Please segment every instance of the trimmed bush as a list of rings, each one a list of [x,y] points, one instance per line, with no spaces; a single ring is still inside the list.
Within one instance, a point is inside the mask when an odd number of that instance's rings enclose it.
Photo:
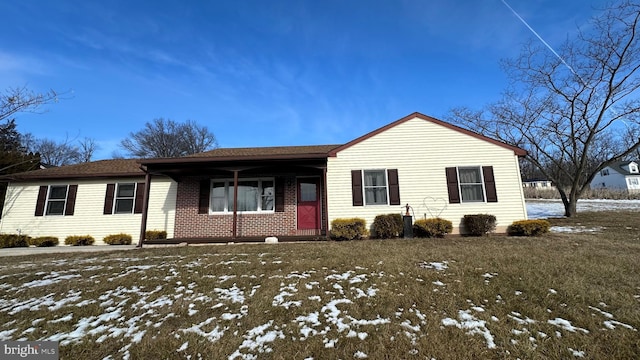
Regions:
[[[452,222],[441,218],[431,218],[427,219],[422,219],[416,220],[413,226],[413,232],[415,237],[429,238],[432,237],[443,237],[447,234],[451,233],[453,229]]]
[[[167,232],[163,230],[149,230],[145,232],[145,240],[150,240],[167,239]]]
[[[30,245],[32,245],[38,247],[51,247],[56,246],[59,244],[59,240],[57,237],[49,236],[45,236],[43,237],[39,237],[30,239]]]
[[[403,233],[403,227],[404,227],[402,215],[397,213],[392,213],[394,214],[377,215],[374,220],[372,226],[372,237],[380,239],[387,239],[400,237]]]
[[[495,230],[496,224],[496,218],[494,215],[484,214],[475,214],[471,215],[464,215],[463,220],[463,224],[465,228],[468,235],[475,236],[486,236],[491,232]]]
[[[29,247],[29,236],[25,235],[11,234],[0,234],[0,248],[6,248],[25,247]]]
[[[83,235],[79,236],[75,235],[77,236],[69,236],[65,238],[65,243],[66,245],[79,246],[84,246],[93,245],[95,241],[95,240],[92,236],[88,235]]]
[[[550,223],[545,220],[520,220],[512,223],[507,229],[508,235],[515,236],[537,236],[543,234],[548,233],[550,229]]]
[[[127,234],[121,233],[119,234],[114,234],[106,236],[103,240],[106,244],[113,245],[130,245],[132,242],[132,236]]]
[[[366,220],[359,218],[340,218],[332,221],[331,226],[330,235],[332,239],[337,240],[354,240],[361,239],[367,236],[368,232],[366,228]]]

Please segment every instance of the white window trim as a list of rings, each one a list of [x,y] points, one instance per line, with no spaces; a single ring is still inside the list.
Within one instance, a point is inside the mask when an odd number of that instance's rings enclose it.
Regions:
[[[49,185],[47,191],[47,196],[45,204],[44,215],[47,216],[64,216],[66,211],[67,202],[69,190],[69,185]],[[49,209],[49,203],[51,200],[50,198],[51,192],[52,187],[62,187],[62,186],[66,187],[64,199],[64,202],[62,214],[50,214],[48,213]],[[62,199],[53,199],[55,200],[52,200],[57,202],[62,201]]]
[[[487,203],[486,187],[485,183],[484,174],[482,170],[482,166],[457,166],[456,169],[458,180],[458,191],[460,199],[460,204],[467,203],[471,204],[476,203]],[[480,176],[482,188],[482,192],[483,200],[463,200],[462,187],[463,183],[462,183],[459,170],[461,169],[478,169]],[[464,183],[464,185],[476,185],[479,183]]]
[[[229,210],[229,205],[233,200],[233,194],[230,190],[230,186],[233,186],[235,180],[226,178],[224,179],[210,179],[209,214],[212,215],[229,215],[234,213]],[[244,178],[238,179],[238,182],[247,181],[258,181],[258,185],[260,193],[260,201],[258,201],[258,211],[242,211],[238,210],[236,214],[268,214],[275,213],[275,177],[261,177],[259,178]],[[263,181],[272,181],[274,187],[273,200],[274,204],[272,210],[261,210],[262,202],[262,195],[263,189],[262,185]],[[217,183],[223,182],[225,184],[224,191],[224,211],[213,211],[213,186],[214,182]]]
[[[112,215],[129,215],[134,213],[136,204],[136,198],[138,187],[136,182],[130,183],[132,182],[124,182],[120,183],[116,183],[116,187],[114,191],[113,201],[112,208]],[[132,203],[132,207],[130,212],[116,212],[118,199],[127,200],[125,199],[130,199],[130,197],[118,197],[118,192],[120,185],[131,185],[132,183],[134,186],[134,193],[132,198],[133,202]]]
[[[362,172],[362,193],[363,205],[366,206],[378,207],[379,206],[389,206],[390,196],[389,189],[389,185],[388,172],[386,168],[384,169],[364,169]],[[365,181],[365,172],[373,172],[376,171],[384,171],[384,176],[386,192],[386,204],[367,204],[366,197],[366,191],[367,187]],[[370,188],[374,188],[371,185]]]

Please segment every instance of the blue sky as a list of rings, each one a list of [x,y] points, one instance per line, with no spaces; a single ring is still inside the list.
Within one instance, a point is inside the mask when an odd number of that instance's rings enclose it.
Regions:
[[[163,117],[179,121],[192,120],[209,127],[223,147],[266,146],[343,143],[415,111],[442,118],[451,107],[466,106],[476,108],[497,99],[507,83],[498,60],[517,55],[521,44],[534,37],[500,0],[291,1],[118,1],[21,0],[0,2],[0,89],[25,86],[37,91],[54,90],[67,93],[59,103],[48,105],[43,114],[20,114],[17,118],[19,131],[59,140],[88,137],[96,139],[101,148],[95,158],[109,158],[122,139],[154,118]],[[559,46],[593,15],[605,1],[585,0],[507,0],[551,46]]]

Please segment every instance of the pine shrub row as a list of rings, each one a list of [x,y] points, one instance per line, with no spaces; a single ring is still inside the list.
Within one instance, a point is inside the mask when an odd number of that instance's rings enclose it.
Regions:
[[[414,222],[413,227],[413,235],[420,238],[443,237],[447,234],[451,233],[453,229],[452,222],[441,218],[431,218],[427,219],[419,219]]]
[[[337,218],[339,219],[334,219],[331,223],[330,237],[335,240],[357,240],[362,239],[368,236],[368,231],[366,228],[366,220],[359,218]]]
[[[473,236],[485,236],[496,229],[496,218],[494,215],[486,214],[475,214],[471,215],[463,215],[463,224],[467,234]]]
[[[65,245],[78,246],[86,246],[93,245],[95,241],[95,240],[92,236],[88,235],[72,235],[74,236],[69,236],[65,238]]]
[[[550,228],[550,223],[545,220],[520,220],[512,223],[507,229],[508,235],[515,236],[536,236],[544,234],[549,232]]]
[[[121,234],[114,234],[106,236],[103,240],[104,243],[111,245],[130,245],[132,242],[132,236],[124,233],[119,233]]]
[[[8,248],[25,247],[29,247],[29,236],[25,235],[11,234],[0,234],[0,248]]]
[[[400,237],[403,235],[403,229],[404,227],[402,215],[397,213],[393,213],[391,214],[377,215],[373,221],[372,230],[372,237],[379,239],[388,239]]]
[[[149,230],[145,232],[145,240],[152,240],[167,239],[167,232],[163,230]]]

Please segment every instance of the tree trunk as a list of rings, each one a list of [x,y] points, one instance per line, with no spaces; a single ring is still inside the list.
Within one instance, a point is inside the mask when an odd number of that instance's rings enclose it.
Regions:
[[[568,202],[569,203],[564,204],[565,206],[565,216],[568,217],[572,217],[576,215],[577,213],[577,197],[571,197]]]
[[[568,217],[572,217],[576,215],[577,213],[577,201],[578,197],[574,194],[570,194],[569,198],[565,191],[559,187],[558,190],[564,206],[565,212],[564,216]]]

